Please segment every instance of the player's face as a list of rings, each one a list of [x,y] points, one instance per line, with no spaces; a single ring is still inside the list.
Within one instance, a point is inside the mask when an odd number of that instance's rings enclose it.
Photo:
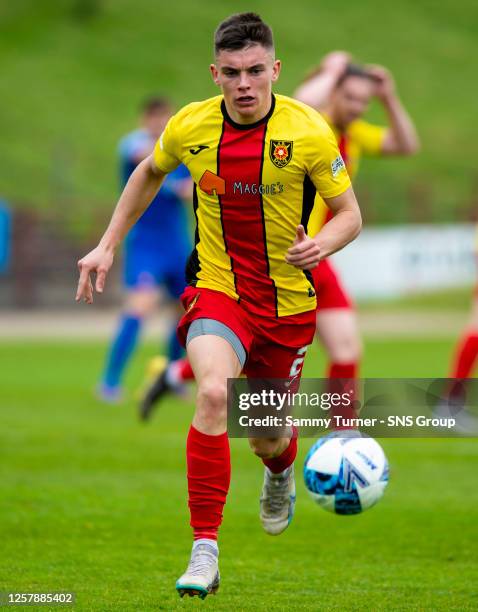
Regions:
[[[360,118],[366,111],[373,93],[373,84],[369,79],[355,76],[350,76],[333,92],[331,99],[331,105],[334,117],[334,122],[340,127],[345,127],[354,120]]]
[[[216,57],[216,63],[210,66],[211,73],[214,81],[222,90],[227,110],[234,121],[245,124],[252,123],[261,119],[266,115],[270,108],[271,103],[272,83],[278,79],[281,65],[279,60],[274,59],[273,52],[258,44],[257,44],[240,50],[234,51],[222,50]]]
[[[142,123],[144,128],[150,133],[153,138],[158,139],[161,135],[165,128],[168,121],[172,114],[172,111],[168,109],[160,110],[158,109],[144,114]]]

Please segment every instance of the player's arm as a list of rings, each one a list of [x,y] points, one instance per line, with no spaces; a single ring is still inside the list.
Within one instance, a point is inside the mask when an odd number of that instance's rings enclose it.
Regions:
[[[327,205],[334,215],[330,221],[326,223],[314,238],[320,249],[320,259],[327,257],[340,250],[357,237],[361,230],[362,224],[361,212],[352,187],[349,187],[345,192],[332,198],[323,198]]]
[[[350,242],[360,233],[362,222],[360,210],[352,186],[338,196],[323,199],[335,215],[328,223],[327,222],[315,237],[306,236],[303,226],[299,225],[294,243],[288,250],[286,256],[286,261],[290,264],[300,268],[310,270],[317,266],[320,260],[327,257],[346,246]]]
[[[335,51],[326,55],[323,59],[317,71],[304,81],[297,89],[293,95],[296,99],[310,106],[319,111],[327,105],[331,94],[345,70],[350,60],[350,55],[343,51]]]
[[[366,69],[374,79],[376,84],[375,94],[381,102],[387,114],[389,124],[382,143],[381,153],[385,155],[403,155],[403,156],[415,154],[419,149],[419,139],[413,122],[409,115],[402,104],[397,94],[393,78],[389,72],[384,68],[380,66],[370,66]]]
[[[90,276],[91,273],[96,273],[96,280],[95,287],[97,292],[101,293],[104,287],[106,276],[113,262],[115,250],[128,231],[146,209],[158,191],[165,175],[157,166],[152,154],[141,162],[131,175],[123,191],[107,228],[97,247],[78,262],[80,276],[76,296],[76,302],[82,299],[87,303],[93,303],[93,287]]]

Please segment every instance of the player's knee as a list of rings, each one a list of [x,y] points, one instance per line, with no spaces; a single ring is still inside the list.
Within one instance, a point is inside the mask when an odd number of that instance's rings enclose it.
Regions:
[[[227,413],[227,386],[225,381],[219,380],[215,377],[211,377],[200,382],[198,386],[197,397],[197,411],[201,419],[216,422],[221,419],[225,421]]]
[[[250,438],[249,441],[251,448],[255,454],[257,456],[264,459],[275,457],[281,440],[277,439],[255,438]]]
[[[146,318],[153,312],[156,305],[156,294],[151,291],[146,291],[142,292],[136,292],[129,295],[126,301],[126,309],[129,313],[138,318]]]
[[[134,304],[136,305],[127,304],[125,310],[127,315],[139,319],[145,319],[151,313],[151,309],[146,306],[142,304]]]
[[[345,335],[338,338],[329,349],[330,357],[331,361],[339,363],[350,363],[359,361],[362,356],[362,344],[360,338],[354,335]]]

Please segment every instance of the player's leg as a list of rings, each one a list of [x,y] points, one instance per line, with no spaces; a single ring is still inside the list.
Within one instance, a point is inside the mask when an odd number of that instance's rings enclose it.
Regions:
[[[358,390],[357,380],[359,373],[359,366],[362,349],[356,314],[354,310],[346,308],[317,311],[317,334],[328,355],[330,362],[327,374],[328,379],[327,388],[328,392],[341,394],[345,391],[356,398]],[[338,405],[330,410],[330,416],[333,420],[333,429],[349,428],[350,419],[357,417],[357,414],[354,403]]]
[[[250,443],[253,450],[257,456],[261,458],[264,465],[264,477],[260,500],[260,519],[264,529],[269,535],[278,535],[286,529],[294,516],[296,496],[294,469],[294,462],[298,451],[297,436],[297,431],[293,428],[287,437],[275,439],[251,438]]]
[[[186,383],[194,379],[194,374],[187,356],[171,360],[161,355],[157,355],[150,360],[147,366],[145,380],[140,396],[139,409],[139,415],[141,420],[145,421],[150,418],[154,410],[159,404],[162,399],[171,393],[183,396],[187,395],[187,390]],[[175,341],[183,350],[178,338],[175,327],[174,332]],[[169,344],[169,355],[172,353],[171,342]]]
[[[326,350],[329,361],[327,376],[331,378],[352,378],[357,377],[362,353],[362,346],[356,313],[352,301],[344,288],[336,271],[328,260],[323,260],[313,271],[313,277],[317,298],[317,337]]]
[[[358,325],[357,315],[351,300],[341,283],[337,273],[328,261],[322,261],[313,273],[318,302],[317,317],[317,337],[325,349],[329,361],[326,375],[329,380],[329,392],[336,392],[341,393],[343,390],[340,385],[345,384],[348,392],[357,393],[357,382],[362,352],[362,343]],[[358,416],[352,404],[335,407],[331,414],[336,424],[335,417],[352,418]]]
[[[175,325],[170,331],[167,344],[167,359],[160,354],[149,361],[147,368],[145,385],[144,383],[139,406],[139,415],[142,420],[148,420],[160,400],[171,392],[181,395],[185,395],[187,391],[185,383],[193,379],[194,377],[189,361],[184,355],[184,350],[179,341]],[[185,288],[185,276],[184,272],[187,256],[180,248],[178,252],[173,251],[169,254],[164,271],[164,277],[163,282],[170,296],[177,304],[177,320],[181,318],[183,312],[179,299]]]
[[[295,492],[294,463],[297,453],[297,431],[293,427],[282,437],[270,437],[265,431],[263,436],[249,436],[249,443],[254,453],[261,459],[264,466],[264,478],[260,501],[260,519],[265,531],[271,535],[279,535],[289,526],[294,514],[296,496]],[[270,383],[273,391],[282,393],[289,391],[293,392],[298,389],[307,347],[293,348],[268,342],[258,345],[251,354],[245,370],[252,388],[258,385],[267,385],[267,379],[279,379]],[[312,321],[310,337],[313,337],[314,326]]]
[[[467,408],[467,396],[466,379],[471,378],[478,358],[478,289],[474,294],[471,313],[468,323],[456,348],[453,362],[451,368],[449,378],[453,379],[446,393],[446,397],[439,401],[434,411],[434,416],[453,418],[455,423],[453,427],[456,431],[464,435],[478,435],[478,418]]]
[[[121,394],[121,384],[123,375],[137,344],[144,318],[153,310],[157,300],[157,291],[156,268],[158,260],[157,250],[150,244],[144,244],[134,232],[128,236],[125,246],[123,262],[123,282],[127,293],[122,315],[108,352],[99,390],[100,396],[107,401],[115,401]]]
[[[358,374],[360,361],[362,353],[362,346],[356,313],[352,308],[341,308],[337,309],[317,310],[317,336],[325,349],[330,361],[327,374],[331,378],[356,378]]]
[[[186,249],[181,245],[176,249],[170,249],[164,271],[164,284],[171,299],[176,305],[177,323],[178,323],[183,314],[183,309],[180,302],[180,298],[186,288],[185,270],[190,251],[189,244]],[[184,357],[184,350],[179,340],[177,333],[177,324],[169,332],[167,344],[167,358],[169,363],[177,361]]]
[[[176,332],[177,323],[176,321],[176,325],[172,325],[167,336],[166,345],[166,352],[168,363],[174,361],[181,359],[183,354],[182,348],[178,340]]]
[[[241,364],[234,350],[225,338],[213,335],[199,335],[189,340],[187,350],[197,381],[197,392],[196,409],[187,440],[187,469],[189,505],[194,537],[194,541],[190,563],[185,573],[178,579],[176,587],[181,596],[187,593],[203,595],[216,590],[219,585],[217,536],[230,483],[230,454],[227,433],[227,378],[240,376]],[[190,327],[190,332],[195,332],[195,324],[200,325],[203,320],[199,319]]]
[[[108,352],[99,390],[101,398],[107,401],[117,401],[121,394],[121,385],[124,373],[136,347],[144,319],[150,315],[154,309],[158,298],[157,290],[151,285],[143,285],[132,289],[128,292],[123,312]]]
[[[187,354],[197,382],[196,408],[186,445],[189,508],[194,537],[194,542],[189,567],[177,582],[176,587],[180,595],[189,594],[204,596],[217,589],[219,579],[217,537],[230,480],[230,454],[227,433],[227,379],[239,377],[250,345],[249,333],[242,328],[237,303],[223,294],[211,291],[190,289],[185,292],[186,313],[180,323],[178,330],[182,341],[186,335]]]
[[[167,395],[171,393],[176,393],[183,396],[187,393],[186,384],[195,378],[191,365],[187,356],[169,363],[164,356],[159,355],[155,357],[149,362],[146,377],[147,381],[139,403],[139,415],[142,420],[148,420],[151,416],[154,410]]]
[[[476,363],[478,355],[478,289],[474,295],[471,314],[468,323],[456,348],[450,374],[450,378],[462,379],[469,378],[473,372],[474,367]]]

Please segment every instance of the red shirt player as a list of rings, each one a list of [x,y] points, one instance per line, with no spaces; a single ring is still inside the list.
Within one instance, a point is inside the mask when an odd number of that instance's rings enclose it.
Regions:
[[[354,180],[361,157],[404,156],[414,154],[419,148],[418,138],[412,121],[398,98],[393,80],[389,72],[381,66],[361,66],[352,64],[350,54],[337,50],[325,56],[319,67],[295,92],[295,97],[320,111],[333,130],[350,176]],[[313,272],[318,301],[317,318],[317,336],[327,352],[329,363],[327,374],[329,378],[352,379],[358,377],[359,364],[362,349],[356,314],[351,299],[342,285],[338,274],[329,260],[324,258]],[[362,119],[374,97],[380,101],[387,115],[388,124],[383,126],[374,125]],[[311,222],[313,232],[314,221],[319,227],[331,218],[326,207],[318,197]]]

